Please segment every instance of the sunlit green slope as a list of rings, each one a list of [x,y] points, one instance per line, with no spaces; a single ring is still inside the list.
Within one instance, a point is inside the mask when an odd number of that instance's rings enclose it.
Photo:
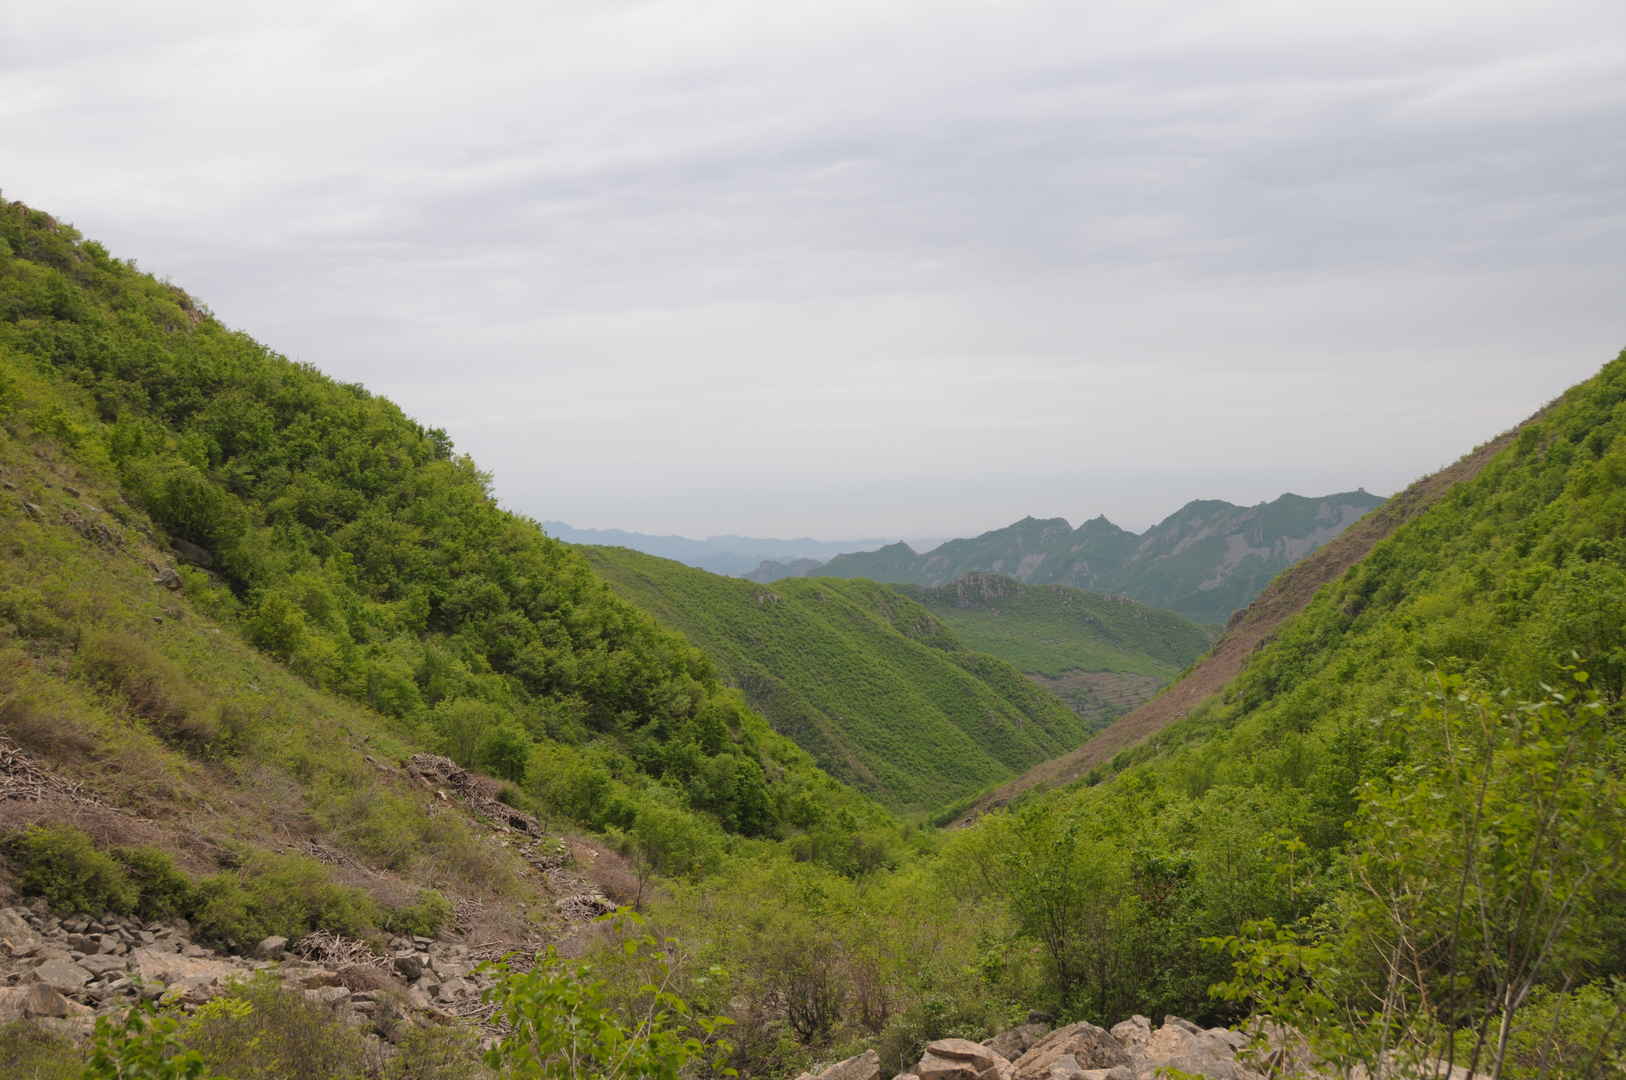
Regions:
[[[764,585],[723,577],[625,548],[584,548],[592,565],[626,597],[699,643],[774,725],[809,750],[826,769],[899,808],[934,808],[1077,744],[1088,731],[1086,722],[1001,660],[969,650],[928,610],[889,587],[859,580],[795,579]]]
[[[0,416],[11,456],[52,455],[101,485],[100,505],[129,503],[124,527],[146,529],[159,556],[184,560],[176,579],[188,605],[317,687],[381,715],[405,745],[436,749],[505,777],[536,798],[589,825],[634,829],[643,816],[682,813],[708,836],[803,837],[803,852],[840,864],[854,826],[885,825],[884,812],[830,778],[723,686],[705,655],[608,590],[578,553],[495,505],[483,474],[441,432],[412,421],[390,402],[290,361],[222,325],[186,294],[137,270],[48,216],[17,203],[0,203]],[[35,628],[57,625],[27,614],[73,583],[64,569],[41,576],[22,561],[34,548],[13,548],[9,639],[36,650]],[[73,669],[94,612],[75,601],[53,650]],[[199,752],[253,768],[258,743],[209,745]],[[27,535],[31,510],[7,503],[8,538]],[[166,637],[155,633],[151,647],[167,658]]]

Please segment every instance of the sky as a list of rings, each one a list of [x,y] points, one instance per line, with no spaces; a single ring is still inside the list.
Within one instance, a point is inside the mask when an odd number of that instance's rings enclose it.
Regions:
[[[1146,527],[1195,497],[1253,502],[1363,487],[1387,495],[1516,423],[1626,347],[1626,8],[1619,0],[975,2],[567,0],[472,4],[8,1],[0,10],[0,194],[45,209],[204,301],[218,317],[288,356],[386,395],[476,457],[510,508],[582,527],[825,538],[971,535],[1032,514]]]

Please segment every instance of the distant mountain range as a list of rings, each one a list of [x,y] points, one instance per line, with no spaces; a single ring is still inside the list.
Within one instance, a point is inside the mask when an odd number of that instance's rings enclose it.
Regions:
[[[789,540],[726,535],[697,539],[674,535],[658,535],[612,529],[579,529],[561,521],[542,522],[544,530],[556,539],[573,544],[624,547],[680,562],[719,574],[742,577],[766,561],[809,569],[836,555],[878,548],[887,542],[883,539],[862,539],[825,541],[803,538]],[[799,572],[779,576],[805,576]]]
[[[1056,584],[1127,597],[1150,606],[1174,611],[1199,622],[1222,623],[1256,597],[1275,575],[1332,539],[1385,500],[1360,490],[1312,498],[1287,493],[1271,502],[1245,508],[1220,500],[1195,500],[1143,534],[1130,533],[1100,515],[1073,529],[1067,520],[1029,518],[973,538],[952,540],[922,554],[900,541],[872,551],[841,554],[815,568],[766,562],[746,577],[764,583],[789,576],[863,578],[898,584],[941,586],[972,573],[998,573],[1028,584]]]

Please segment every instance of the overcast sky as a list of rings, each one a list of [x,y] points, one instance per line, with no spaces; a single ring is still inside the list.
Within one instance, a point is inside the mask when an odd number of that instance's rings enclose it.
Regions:
[[[1108,517],[1138,530],[1197,496],[1242,502],[1363,487],[1387,494],[1513,424],[1626,347],[1626,3],[1616,0],[1049,3],[534,0],[516,4],[83,2],[10,0],[0,6],[0,192],[48,210],[202,299],[225,321],[292,357],[385,394],[476,456],[509,507],[583,527],[815,537],[969,535],[1024,516]]]

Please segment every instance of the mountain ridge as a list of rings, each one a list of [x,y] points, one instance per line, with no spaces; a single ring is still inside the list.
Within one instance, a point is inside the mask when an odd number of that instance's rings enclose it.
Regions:
[[[1260,592],[1276,574],[1340,533],[1384,500],[1360,490],[1315,497],[1286,493],[1274,500],[1246,507],[1216,499],[1192,500],[1140,535],[1121,528],[1100,514],[1074,528],[1067,519],[1028,517],[975,537],[955,539],[922,553],[899,541],[875,551],[843,553],[797,577],[863,577],[895,584],[940,586],[970,573],[1001,573],[1027,584],[1060,584],[1093,592],[1117,594],[1203,622],[1221,624]],[[759,582],[790,574],[790,567],[766,564],[746,577]]]

